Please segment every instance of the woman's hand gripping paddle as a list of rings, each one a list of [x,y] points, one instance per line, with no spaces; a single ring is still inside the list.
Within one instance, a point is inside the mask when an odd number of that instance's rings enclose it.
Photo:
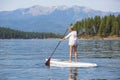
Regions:
[[[46,66],[50,66],[50,62],[51,58],[59,45],[60,45],[61,41],[59,41],[57,45],[48,59],[45,63]],[[67,28],[63,36],[64,37],[68,30]]]

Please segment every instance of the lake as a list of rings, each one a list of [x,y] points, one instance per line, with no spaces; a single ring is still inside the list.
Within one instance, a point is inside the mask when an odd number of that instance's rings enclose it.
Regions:
[[[47,67],[44,65],[45,61],[45,59],[49,57],[59,41],[60,40],[21,40],[23,39],[19,40],[20,39],[16,40],[0,40],[0,80],[120,80],[120,40],[81,40],[79,41],[78,50],[78,61],[85,62],[90,62],[95,63],[99,66],[98,67],[90,68],[73,68],[53,67]],[[65,40],[60,45],[53,56],[53,58],[65,60],[68,60],[69,58],[69,53],[68,42],[69,41]]]

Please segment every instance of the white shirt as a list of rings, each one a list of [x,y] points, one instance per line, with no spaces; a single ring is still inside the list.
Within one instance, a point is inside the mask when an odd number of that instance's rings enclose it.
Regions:
[[[77,32],[75,31],[70,32],[66,37],[65,35],[65,39],[69,38],[69,45],[73,46],[76,45],[77,45]]]

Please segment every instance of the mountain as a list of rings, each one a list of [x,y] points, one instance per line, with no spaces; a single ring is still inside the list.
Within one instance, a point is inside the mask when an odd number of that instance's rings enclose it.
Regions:
[[[95,15],[103,16],[107,15],[112,14],[118,15],[120,13],[118,12],[105,12],[91,9],[86,7],[74,6],[70,7],[66,6],[58,6],[46,7],[38,5],[34,6],[33,6],[29,8],[24,8],[11,11],[0,11],[0,26],[5,27],[9,27],[13,29],[16,29],[26,31],[44,32],[51,32],[62,33],[71,23],[75,23],[74,22],[85,18],[92,17],[97,16]]]

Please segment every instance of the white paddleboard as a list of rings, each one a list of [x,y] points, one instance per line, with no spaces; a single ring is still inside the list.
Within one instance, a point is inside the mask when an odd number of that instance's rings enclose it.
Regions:
[[[96,67],[98,65],[94,63],[80,62],[74,62],[64,61],[57,59],[51,59],[50,62],[50,66],[61,67]]]

